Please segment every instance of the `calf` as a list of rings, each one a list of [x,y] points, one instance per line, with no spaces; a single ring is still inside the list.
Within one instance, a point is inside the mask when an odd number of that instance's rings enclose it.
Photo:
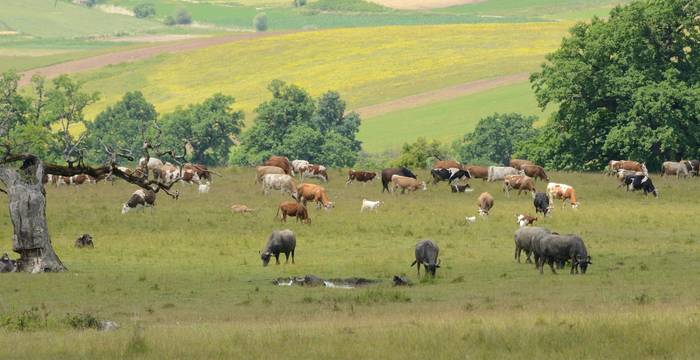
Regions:
[[[492,208],[494,204],[494,200],[492,195],[491,194],[487,192],[483,192],[478,198],[477,203],[479,210],[479,215],[484,216],[488,216],[489,212]]]
[[[392,193],[395,193],[398,188],[401,188],[402,195],[407,189],[410,193],[422,188],[423,191],[428,190],[425,182],[417,180],[413,178],[397,175],[393,175],[391,179],[392,185],[393,183]]]
[[[305,206],[296,202],[284,202],[279,205],[276,217],[279,217],[281,222],[286,222],[287,216],[296,217],[297,221],[301,221],[303,223],[310,224],[311,221],[308,215],[307,210]]]
[[[543,237],[552,233],[548,229],[540,227],[522,227],[515,231],[514,237],[515,247],[514,259],[520,262],[521,251],[524,251],[526,255],[526,263],[530,263],[532,262],[530,258],[533,251],[533,241],[539,241]]]
[[[10,259],[10,258],[7,253],[4,253],[2,257],[0,257],[0,273],[15,272],[19,271],[18,270],[17,262],[14,260]]]
[[[564,263],[569,259],[572,264],[570,274],[579,273],[579,268],[582,274],[586,273],[588,265],[591,264],[591,257],[588,255],[586,247],[583,241],[579,236],[573,235],[568,235],[550,234],[541,238],[536,249],[537,253],[537,267],[540,273],[543,274],[543,266],[546,261],[549,264],[551,271],[556,274],[554,267],[554,263]]]
[[[644,175],[627,175],[624,180],[624,185],[626,185],[627,191],[643,190],[644,195],[647,196],[650,192],[655,196],[653,197],[658,197],[658,193],[653,183],[649,177]]]
[[[232,212],[237,213],[246,213],[255,211],[255,209],[250,208],[245,205],[237,204],[235,204],[231,206],[231,208]]]
[[[132,195],[127,202],[123,204],[122,210],[122,214],[125,214],[131,210],[141,207],[143,210],[146,207],[153,207],[155,204],[156,195],[154,191],[150,189],[137,189]]]
[[[539,192],[535,194],[533,203],[537,214],[538,213],[542,213],[546,217],[549,213],[551,211],[549,199],[546,193]]]
[[[537,222],[538,218],[537,217],[533,217],[527,214],[517,214],[516,217],[516,223],[518,223],[521,228],[526,226],[529,225],[533,225],[536,220]]]
[[[288,229],[278,231],[274,231],[269,237],[266,245],[260,253],[263,266],[267,266],[272,255],[276,258],[276,264],[280,264],[279,259],[280,253],[284,253],[286,258],[286,263],[288,263],[290,253],[292,260],[292,264],[294,264],[294,257],[296,242],[296,238],[293,232]]]
[[[77,239],[76,240],[74,244],[75,247],[78,248],[88,247],[92,248],[94,247],[93,238],[88,234],[83,234],[82,236]]]
[[[375,211],[377,210],[379,206],[383,204],[383,201],[372,201],[365,199],[363,199],[361,209],[361,213],[365,210],[371,211]]]
[[[469,184],[462,185],[458,184],[453,184],[450,186],[452,193],[468,192],[472,191]]]
[[[432,240],[421,240],[416,244],[415,251],[415,259],[411,265],[412,266],[417,265],[418,276],[420,277],[420,268],[422,264],[425,268],[426,273],[435,278],[436,273],[436,269],[440,267],[440,260],[438,260],[439,248]]]
[[[352,181],[357,180],[357,181],[365,183],[369,181],[374,181],[377,175],[377,173],[373,172],[359,171],[349,170],[348,175],[348,180],[346,181],[346,185],[350,184]]]

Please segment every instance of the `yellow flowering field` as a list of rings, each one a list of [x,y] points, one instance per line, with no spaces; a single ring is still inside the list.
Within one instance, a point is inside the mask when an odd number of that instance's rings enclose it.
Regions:
[[[120,98],[125,91],[141,90],[151,102],[155,103],[159,112],[168,112],[178,106],[201,101],[217,92],[233,95],[250,120],[254,107],[269,96],[266,87],[274,78],[301,85],[316,96],[327,90],[337,90],[348,102],[350,108],[380,103],[400,97],[470,81],[537,69],[545,54],[555,49],[571,23],[547,23],[444,25],[338,29],[295,33],[231,43],[183,54],[162,56],[147,61],[113,66],[83,75],[89,89],[100,91],[103,95],[101,101],[90,110],[92,115]]]

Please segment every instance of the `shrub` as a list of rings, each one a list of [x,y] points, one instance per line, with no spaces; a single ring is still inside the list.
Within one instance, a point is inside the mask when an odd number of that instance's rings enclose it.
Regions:
[[[255,26],[256,31],[262,32],[267,31],[268,27],[267,15],[264,13],[258,13],[253,20],[254,28]]]
[[[93,315],[88,313],[78,314],[73,315],[69,314],[66,315],[65,321],[71,328],[80,330],[85,329],[97,329],[100,327],[100,323],[98,319]]]
[[[133,9],[133,10],[135,17],[140,18],[145,18],[153,16],[156,14],[155,8],[153,4],[147,3],[143,3],[136,5]]]
[[[173,26],[177,24],[176,23],[175,18],[174,18],[171,16],[166,16],[163,21],[165,25],[169,26]]]
[[[293,3],[294,6],[297,7],[302,7],[302,6],[306,5],[306,0],[294,0]]]
[[[186,10],[182,9],[177,12],[175,19],[175,22],[180,25],[184,25],[191,24],[192,20],[191,16]]]

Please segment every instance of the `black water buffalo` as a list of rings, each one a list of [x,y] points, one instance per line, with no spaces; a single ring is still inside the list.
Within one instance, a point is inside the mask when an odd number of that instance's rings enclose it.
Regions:
[[[284,253],[286,258],[286,263],[288,263],[290,253],[294,265],[294,255],[296,243],[296,238],[294,234],[291,230],[285,229],[287,230],[274,231],[270,236],[266,245],[260,253],[263,266],[267,266],[272,255],[276,258],[276,264],[280,264],[279,259],[280,253]]]
[[[550,205],[548,195],[542,192],[539,192],[535,194],[535,195],[533,203],[536,211],[536,213],[541,213],[546,217],[548,214],[550,210]]]
[[[7,253],[4,253],[2,257],[0,257],[0,273],[12,272],[16,272],[17,270],[17,264],[15,260],[10,259]]]
[[[521,251],[524,251],[526,255],[526,263],[531,263],[531,254],[533,250],[533,241],[540,241],[545,236],[551,234],[551,231],[545,228],[539,227],[522,227],[515,231],[514,235],[515,249],[514,259],[520,262],[520,257]]]
[[[441,181],[447,181],[451,184],[455,180],[459,179],[463,180],[471,178],[471,177],[468,171],[463,169],[455,168],[443,169],[445,168],[435,168],[431,170],[431,174],[433,178],[433,185]]]
[[[435,278],[436,269],[440,267],[440,261],[438,260],[439,248],[432,240],[421,240],[416,244],[415,253],[415,259],[410,266],[417,265],[418,276],[420,276],[420,270],[421,264],[424,265],[426,272]]]
[[[390,192],[388,185],[391,181],[393,175],[398,175],[412,178],[417,179],[416,175],[414,174],[408,169],[404,167],[397,168],[389,168],[382,170],[381,177],[382,175],[382,193],[385,191]]]
[[[579,236],[570,234],[568,235],[550,234],[543,237],[537,243],[536,254],[537,264],[540,274],[542,274],[544,263],[548,263],[552,272],[556,273],[554,266],[555,263],[564,263],[570,260],[572,264],[570,274],[579,273],[579,268],[582,274],[586,273],[588,265],[591,264],[591,258],[588,254],[586,247],[583,241]]]
[[[655,188],[652,181],[648,176],[644,175],[627,175],[624,179],[624,183],[627,187],[627,191],[643,190],[645,196],[651,193],[656,197],[658,197],[658,193]]]

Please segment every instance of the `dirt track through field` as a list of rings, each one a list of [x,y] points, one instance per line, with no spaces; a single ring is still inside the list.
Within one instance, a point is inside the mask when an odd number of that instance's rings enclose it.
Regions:
[[[525,81],[529,78],[529,73],[518,73],[514,74],[495,78],[480,80],[431,91],[401,98],[387,102],[355,109],[354,110],[364,119],[370,118],[394,111],[413,108],[437,102],[444,101],[471,94],[503,86]]]
[[[236,41],[279,35],[294,32],[292,31],[287,31],[283,32],[247,33],[215,37],[197,38],[185,41],[176,42],[149,47],[114,52],[102,55],[71,61],[30,70],[21,73],[22,77],[20,81],[20,86],[29,85],[31,78],[35,74],[40,74],[49,79],[54,78],[63,74],[68,74],[100,68],[105,66],[147,59],[162,54],[167,53],[171,54],[185,52]]]

